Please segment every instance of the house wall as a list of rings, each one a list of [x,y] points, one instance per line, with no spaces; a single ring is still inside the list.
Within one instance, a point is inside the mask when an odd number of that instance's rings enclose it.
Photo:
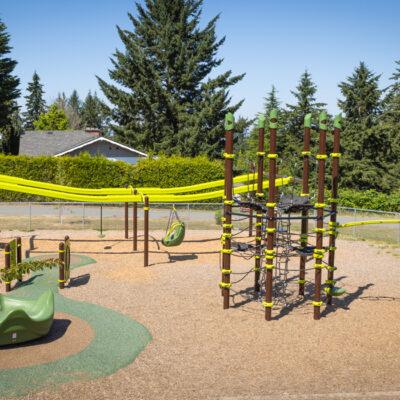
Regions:
[[[102,155],[107,158],[110,159],[122,161],[132,164],[135,164],[139,159],[143,158],[143,156],[131,152],[125,149],[111,143],[100,141],[86,146],[68,153],[68,155],[74,156],[86,152],[93,156],[98,155]]]

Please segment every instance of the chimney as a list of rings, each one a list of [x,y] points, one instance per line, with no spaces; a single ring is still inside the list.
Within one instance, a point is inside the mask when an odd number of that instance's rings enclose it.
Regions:
[[[101,130],[100,130],[97,128],[85,128],[85,132],[91,135],[96,138],[102,136]]]

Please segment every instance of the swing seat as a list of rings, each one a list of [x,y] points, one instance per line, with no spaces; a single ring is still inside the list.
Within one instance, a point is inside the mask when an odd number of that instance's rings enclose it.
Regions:
[[[45,292],[36,300],[15,299],[0,295],[0,346],[22,343],[36,339],[41,337],[47,335],[53,323],[54,313],[54,295],[51,289]]]
[[[346,293],[346,289],[342,287],[335,287],[331,288],[327,287],[323,290],[328,294],[329,294],[334,297],[338,297]]]
[[[162,240],[162,244],[167,247],[171,247],[180,245],[183,241],[185,236],[185,224],[180,221],[176,221],[172,223],[165,236]]]

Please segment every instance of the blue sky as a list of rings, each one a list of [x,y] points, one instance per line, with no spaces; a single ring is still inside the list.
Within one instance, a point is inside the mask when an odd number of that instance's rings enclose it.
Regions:
[[[273,83],[277,87],[282,103],[294,101],[289,91],[295,87],[301,73],[307,68],[318,86],[318,100],[328,103],[328,110],[334,114],[337,110],[337,99],[340,95],[337,84],[351,74],[355,66],[362,60],[375,72],[382,74],[381,86],[385,87],[394,69],[394,60],[400,59],[400,0],[373,1],[369,0],[282,0],[278,1],[260,0],[205,0],[203,8],[203,24],[215,15],[221,13],[217,29],[218,37],[226,36],[226,42],[219,52],[224,61],[220,71],[230,69],[235,73],[246,73],[246,77],[230,91],[234,100],[245,99],[245,103],[238,114],[251,118],[262,109],[263,99]],[[108,78],[109,59],[116,48],[122,48],[115,26],[130,27],[126,11],[136,13],[133,0],[1,0],[0,17],[6,24],[11,37],[12,55],[18,62],[16,73],[21,78],[21,88],[24,96],[27,82],[31,79],[34,69],[38,72],[45,86],[47,102],[54,100],[58,92],[64,91],[67,95],[75,88],[83,98],[89,90],[100,92],[94,75]]]

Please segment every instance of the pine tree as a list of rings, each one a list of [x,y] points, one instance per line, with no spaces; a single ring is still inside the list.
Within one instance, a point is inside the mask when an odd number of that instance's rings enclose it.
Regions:
[[[14,104],[15,108],[9,119],[9,123],[5,127],[2,132],[3,132],[2,149],[3,153],[13,155],[18,155],[19,151],[20,136],[23,132],[22,119],[19,112],[19,108],[16,102]]]
[[[338,84],[344,98],[338,101],[339,106],[345,114],[344,127],[342,135],[343,156],[342,163],[342,185],[362,190],[373,189],[388,191],[392,189],[391,169],[392,161],[390,138],[386,131],[381,129],[378,116],[381,112],[381,99],[382,91],[379,87],[379,76],[370,71],[365,63],[361,62],[355,69],[353,74],[345,81]]]
[[[372,126],[375,118],[379,113],[380,109],[380,99],[382,92],[378,86],[380,75],[377,75],[370,71],[364,62],[360,62],[359,66],[355,68],[354,73],[348,77],[346,81],[339,84],[340,90],[345,99],[337,101],[339,106],[346,116],[346,120],[350,122],[360,122],[367,123],[367,125]]]
[[[73,90],[72,95],[68,98],[67,102],[67,106],[65,112],[67,116],[69,123],[69,127],[72,129],[80,129],[84,126],[82,126],[81,111],[82,103],[76,90]]]
[[[81,109],[81,114],[82,124],[87,128],[96,128],[104,131],[107,121],[107,108],[105,104],[97,97],[96,91],[93,96],[90,91],[86,97]]]
[[[276,109],[280,112],[280,102],[278,99],[277,95],[277,91],[274,85],[272,85],[271,88],[270,92],[268,92],[267,96],[264,98],[265,102],[264,106],[266,118],[269,115],[271,110]]]
[[[35,71],[33,75],[32,80],[28,85],[27,90],[28,94],[25,96],[26,102],[26,110],[23,114],[24,129],[29,130],[33,130],[34,128],[33,122],[37,120],[41,114],[46,112],[46,104],[43,98],[44,93],[43,86],[40,82],[40,78],[36,71]]]
[[[118,86],[106,82],[98,77],[100,87],[113,106],[112,118],[116,123],[111,127],[119,139],[142,150],[189,155],[204,153],[212,157],[220,156],[223,144],[222,138],[224,114],[228,111],[234,112],[241,106],[242,102],[232,105],[228,89],[242,79],[244,75],[233,76],[230,70],[213,78],[209,77],[210,73],[224,61],[216,57],[218,51],[225,39],[217,40],[215,31],[218,16],[210,20],[202,30],[199,25],[201,12],[202,0],[145,0],[144,6],[136,2],[138,17],[127,14],[133,26],[133,31],[118,28],[118,32],[126,51],[117,50],[112,59],[113,68],[108,75]]]
[[[13,129],[13,120],[14,116],[18,111],[18,106],[15,100],[19,97],[20,93],[18,88],[19,84],[19,80],[16,76],[12,75],[17,62],[7,56],[11,50],[9,43],[10,37],[6,30],[5,24],[0,19],[0,133],[2,136],[2,146],[7,152],[11,152],[13,145],[10,141],[13,136],[9,134]]]
[[[64,130],[68,129],[68,120],[64,110],[58,107],[56,103],[52,104],[49,109],[46,113],[40,115],[38,120],[34,122],[35,130]]]
[[[285,113],[286,131],[289,136],[288,138],[294,138],[297,146],[300,146],[303,139],[303,125],[305,114],[312,113],[316,121],[319,113],[325,108],[326,104],[321,102],[316,102],[316,97],[317,87],[312,80],[311,75],[306,69],[305,72],[301,75],[299,83],[296,88],[296,90],[291,92],[297,101],[296,104],[286,104],[287,110]]]

